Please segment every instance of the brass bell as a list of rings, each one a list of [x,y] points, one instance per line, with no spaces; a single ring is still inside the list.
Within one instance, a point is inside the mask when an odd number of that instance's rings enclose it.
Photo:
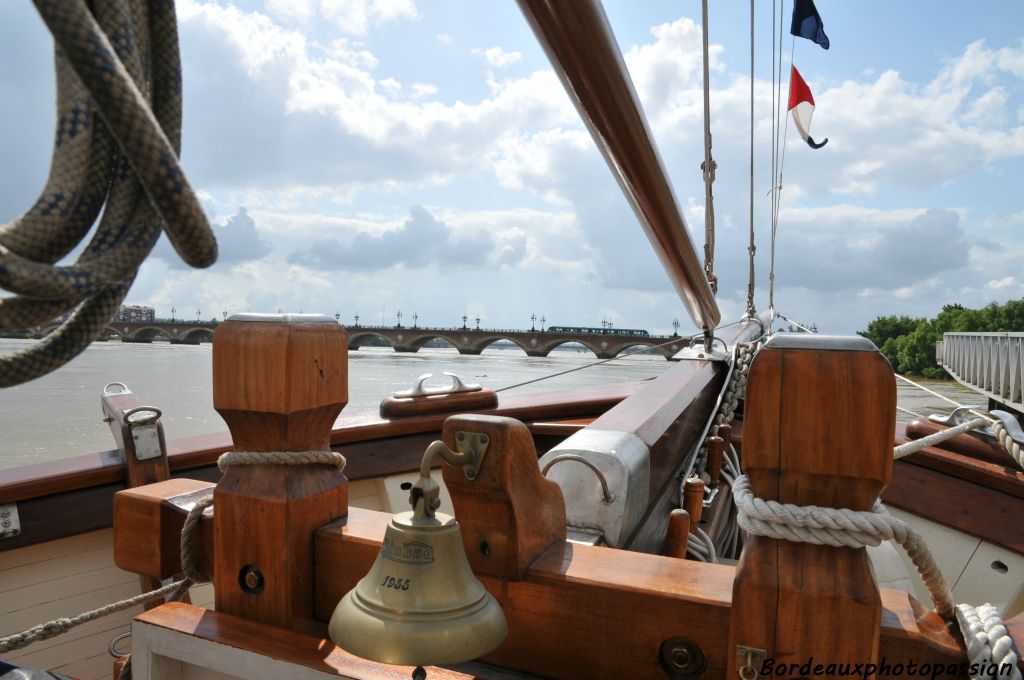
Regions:
[[[438,454],[451,464],[466,467],[468,476],[476,477],[482,453],[472,450],[455,453],[442,442],[434,441],[425,452],[419,478],[409,493],[413,510],[393,515],[387,529],[378,558],[368,573],[337,605],[329,624],[329,636],[339,646],[358,656],[383,663],[418,666],[457,663],[477,658],[495,649],[507,636],[507,624],[500,606],[473,574],[464,552],[459,525],[452,516],[434,512],[440,504],[438,484],[430,477],[430,468]]]

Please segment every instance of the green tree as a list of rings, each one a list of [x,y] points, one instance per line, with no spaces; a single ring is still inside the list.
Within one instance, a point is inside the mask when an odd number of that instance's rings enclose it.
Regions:
[[[888,359],[896,372],[935,378],[948,377],[935,361],[935,344],[947,332],[1024,332],[1024,298],[1000,304],[993,302],[979,309],[969,309],[958,303],[944,305],[934,319],[914,318],[906,316],[881,316],[869,323],[867,329],[858,333],[873,342]]]

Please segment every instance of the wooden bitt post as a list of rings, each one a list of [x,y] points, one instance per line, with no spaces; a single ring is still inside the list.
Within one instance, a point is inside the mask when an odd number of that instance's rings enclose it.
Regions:
[[[703,511],[704,489],[704,482],[698,477],[691,477],[684,482],[683,502],[684,508],[689,515],[690,520],[689,531],[693,534],[699,527]]]
[[[691,524],[689,514],[685,509],[672,509],[669,515],[668,531],[666,541],[665,555],[678,558],[685,559],[687,555],[688,539]]]
[[[756,357],[749,375],[744,424],[744,467],[756,497],[785,503],[868,510],[891,478],[896,383],[889,364],[868,340],[857,337],[833,337],[784,333],[774,336]],[[753,537],[745,544],[734,581],[728,652],[729,678],[739,677],[739,648],[762,650],[777,670],[781,664],[799,664],[787,677],[805,675],[818,663],[877,664],[882,603],[866,551]],[[764,676],[773,670],[755,662],[755,669]]]
[[[229,467],[214,492],[215,601],[217,610],[257,621],[303,631],[314,615],[314,533],[317,528],[348,513],[348,488],[346,478],[337,468],[324,464],[284,465],[262,464]],[[322,315],[234,315],[216,329],[213,344],[213,404],[231,430],[235,451],[273,452],[329,450],[332,425],[347,401],[347,340],[345,332],[334,320]]]
[[[524,424],[513,418],[468,414],[449,417],[443,425],[443,441],[454,451],[471,436],[486,438],[486,452],[478,474],[471,480],[461,468],[443,465],[443,477],[451,497],[470,565],[475,573],[510,580],[522,579],[531,564],[554,544],[566,540],[566,509],[559,485],[545,479],[541,474],[531,433]]]
[[[708,438],[708,452],[706,468],[709,478],[709,486],[712,490],[718,488],[725,446],[725,439],[720,436],[713,436]]]

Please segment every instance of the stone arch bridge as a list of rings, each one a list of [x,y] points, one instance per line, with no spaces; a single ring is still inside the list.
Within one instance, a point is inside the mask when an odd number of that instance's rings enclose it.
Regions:
[[[460,354],[477,355],[492,344],[501,341],[511,342],[532,357],[544,357],[556,348],[567,343],[576,343],[583,346],[602,359],[613,358],[629,348],[640,346],[653,347],[663,345],[650,351],[669,359],[680,350],[690,345],[688,339],[678,336],[655,336],[636,334],[620,334],[611,329],[607,332],[596,330],[586,333],[557,332],[529,330],[457,328],[425,328],[394,326],[346,326],[349,340],[349,349],[357,349],[362,346],[373,344],[372,338],[381,338],[399,352],[416,352],[431,341],[441,340],[455,347]]]
[[[678,336],[654,336],[639,334],[628,334],[619,329],[593,329],[588,332],[554,332],[547,330],[488,329],[462,328],[429,328],[398,326],[347,326],[348,348],[354,350],[363,347],[385,343],[399,352],[416,352],[433,340],[441,340],[453,346],[460,354],[477,355],[492,344],[502,341],[509,341],[532,357],[544,357],[559,346],[569,343],[580,344],[601,359],[613,358],[629,348],[640,346],[652,347],[651,352],[670,358],[680,350],[689,346],[689,339]],[[167,340],[173,344],[197,344],[210,341],[218,322],[206,322],[158,320],[154,322],[111,322],[97,339],[104,340],[118,336],[123,342],[150,343],[157,339]],[[54,327],[41,329],[43,335]]]

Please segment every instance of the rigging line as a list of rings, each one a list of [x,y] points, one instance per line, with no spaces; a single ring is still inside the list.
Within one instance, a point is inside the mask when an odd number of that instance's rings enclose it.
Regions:
[[[817,333],[817,331],[811,329],[791,319],[775,309],[775,315],[785,320],[791,324],[794,325],[808,333]]]
[[[693,342],[704,337],[703,332],[687,336],[683,336],[633,352],[621,354],[617,356],[570,369],[542,376],[523,382],[496,389],[495,392],[500,392],[527,385],[606,363],[619,359],[643,353],[675,343],[689,342],[689,346],[693,346]],[[715,330],[719,330],[751,320],[746,318],[742,318],[738,321],[718,326]],[[757,317],[753,317],[754,320],[760,322]],[[715,340],[722,342],[717,336]]]
[[[914,416],[918,418],[926,418],[923,415],[908,409],[902,407],[897,404],[896,410],[906,414]]]
[[[790,117],[788,113],[788,100],[784,117],[785,122],[781,123],[783,129],[781,149],[781,154],[778,169],[777,182],[773,183],[778,192],[778,199],[775,205],[774,223],[777,228],[778,216],[780,210],[781,194],[783,183],[784,164],[786,153],[786,144],[788,136],[788,129],[790,122]],[[795,42],[795,36],[791,36],[791,50],[789,64],[794,64]],[[781,99],[781,62],[780,65],[780,81],[779,86]]]
[[[776,67],[775,63],[777,58],[776,41],[776,0],[772,0],[772,34],[771,71],[771,162],[770,192],[770,210],[769,214],[770,220],[775,212],[775,185],[777,173],[777,132],[778,128],[776,120],[777,111],[776,94]]]
[[[754,0],[750,0],[750,38],[751,42],[750,51],[750,160],[749,215],[749,243],[748,247],[749,259],[749,275],[746,314],[752,318],[757,314],[754,305],[754,290],[755,278],[754,261],[756,250],[754,239],[754,102],[754,60],[755,56],[754,25],[755,12],[754,7]]]
[[[959,408],[964,408],[965,406],[950,398],[920,384],[908,378],[897,373],[894,373],[895,377],[934,396]],[[972,409],[970,413],[974,415],[985,419],[994,423],[998,421],[990,416],[989,416]]]
[[[717,294],[718,289],[717,280],[713,272],[715,241],[714,208],[713,202],[712,185],[715,178],[716,165],[711,155],[712,140],[710,122],[710,101],[708,27],[708,5],[707,0],[702,0],[703,83],[704,125],[704,161],[701,165],[704,177],[705,187],[705,225],[704,268],[706,277],[713,293]]]
[[[640,354],[672,344],[682,342],[684,338],[678,338],[656,345],[650,346],[638,351],[617,355],[611,358],[580,366],[540,377],[494,390],[496,393],[538,382],[595,366],[619,359],[635,355]],[[685,339],[691,342],[696,339],[703,337],[703,333],[690,336]]]
[[[785,158],[785,140],[782,144],[781,158],[774,166],[771,181],[772,185],[771,243],[769,255],[768,278],[768,309],[775,309],[775,233],[778,227],[778,206],[780,201],[782,168],[781,160]],[[784,109],[782,105],[782,34],[785,24],[783,17],[785,1],[779,2],[778,15],[778,68],[775,86],[777,90],[775,99],[778,112],[775,118],[775,158],[779,158],[778,144],[780,135],[778,129],[783,125],[782,118]],[[793,48],[791,45],[790,58],[792,64],[793,56]],[[788,116],[786,112],[786,131],[788,131]]]

